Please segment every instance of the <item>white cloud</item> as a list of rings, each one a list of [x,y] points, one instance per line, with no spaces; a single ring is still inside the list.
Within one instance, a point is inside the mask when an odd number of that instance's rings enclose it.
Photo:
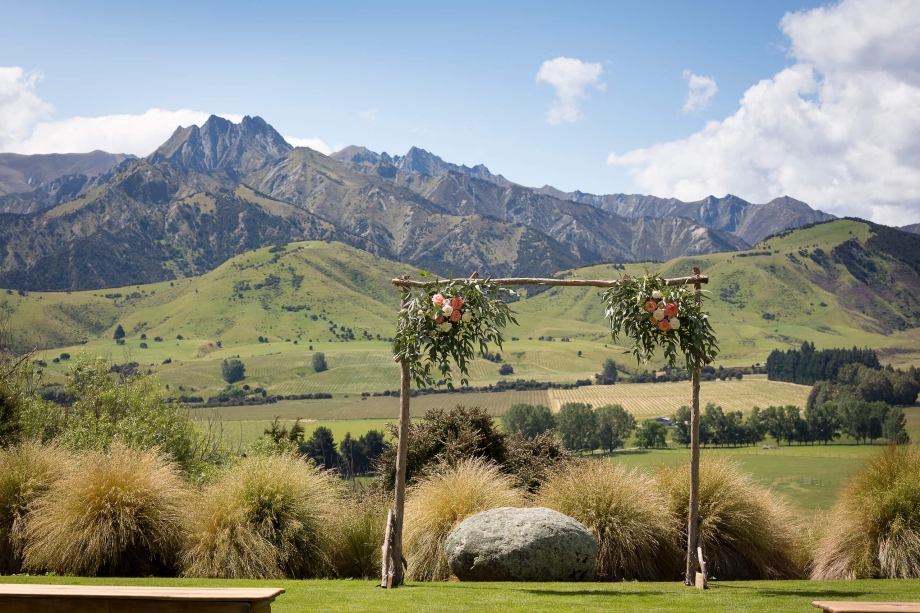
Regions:
[[[786,194],[838,215],[855,215],[897,225],[920,221],[920,3],[912,0],[844,0],[838,4],[784,15],[780,28],[789,38],[793,65],[747,89],[736,113],[724,120],[708,122],[703,129],[687,138],[607,157],[609,164],[625,166],[639,190],[693,201],[711,194],[733,193],[750,200],[764,201]]]
[[[327,145],[320,139],[316,137],[310,138],[304,138],[288,137],[284,137],[287,142],[295,147],[307,147],[320,152],[326,155],[330,155],[334,149]]]
[[[580,101],[588,95],[584,92],[589,85],[603,91],[605,85],[599,81],[603,71],[601,63],[587,63],[577,59],[560,57],[550,60],[544,61],[537,74],[535,81],[548,83],[554,87],[558,98],[556,102],[547,113],[547,121],[554,126],[564,122],[574,122],[582,118],[580,110]]]
[[[44,76],[38,72],[25,73],[20,67],[0,67],[0,151],[7,151],[10,145],[18,142],[29,135],[36,122],[42,117],[51,112],[52,106],[40,100],[34,93],[35,86]]]
[[[367,121],[373,121],[377,116],[377,112],[378,112],[376,108],[372,109],[369,109],[358,112],[360,116]]]
[[[719,91],[716,82],[713,78],[697,75],[688,70],[684,70],[682,74],[683,79],[687,81],[688,85],[688,90],[682,110],[685,114],[707,108],[713,96]]]

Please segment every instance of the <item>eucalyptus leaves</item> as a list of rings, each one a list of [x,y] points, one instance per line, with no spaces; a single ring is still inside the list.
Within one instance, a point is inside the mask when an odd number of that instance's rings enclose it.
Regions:
[[[616,285],[604,292],[605,315],[610,321],[612,335],[615,341],[621,334],[632,340],[631,351],[638,361],[647,362],[654,354],[656,348],[661,348],[670,367],[675,367],[679,353],[684,356],[688,371],[712,360],[718,353],[715,335],[708,318],[695,298],[693,288],[686,285],[668,287],[667,282],[657,273],[641,278],[625,277]]]
[[[476,350],[487,354],[489,342],[502,347],[503,338],[501,330],[510,322],[517,323],[503,296],[510,291],[488,279],[459,279],[444,284],[434,281],[422,288],[410,288],[405,295],[402,308],[399,313],[394,344],[397,359],[405,359],[409,366],[411,377],[420,388],[437,384],[433,370],[440,374],[449,389],[453,389],[450,360],[454,362],[460,371],[460,384],[468,384],[468,363],[474,359]]]

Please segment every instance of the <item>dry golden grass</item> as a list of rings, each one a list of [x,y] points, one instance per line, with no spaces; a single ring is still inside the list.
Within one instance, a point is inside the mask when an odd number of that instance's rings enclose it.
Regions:
[[[829,516],[825,529],[815,552],[812,573],[812,579],[903,578],[920,578],[920,451],[914,445],[890,446],[873,457],[848,480]]]
[[[466,518],[477,513],[499,507],[524,507],[523,493],[516,489],[512,478],[502,474],[496,466],[477,459],[468,459],[460,462],[452,467],[442,466],[408,490],[405,514],[404,537],[408,562],[407,576],[410,580],[425,581],[445,581],[451,576],[443,545],[451,531]]]
[[[637,469],[630,470],[621,464],[589,460],[574,463],[551,474],[534,496],[534,503],[560,512],[577,520],[590,529],[598,541],[598,552],[594,576],[595,581],[639,580],[654,581],[674,579],[666,573],[674,567],[675,559],[680,557],[679,550],[674,549],[676,534],[667,511],[667,501],[654,479]]]
[[[790,579],[799,578],[803,575],[798,556],[800,530],[789,509],[768,489],[759,485],[735,463],[728,459],[703,455],[700,467],[700,510],[704,552],[710,576],[722,580]],[[656,479],[667,497],[670,516],[678,539],[674,546],[681,551],[686,550],[689,497],[689,462],[678,466],[659,468]],[[683,557],[673,576],[683,576]]]
[[[385,535],[387,514],[392,502],[391,494],[374,489],[358,493],[351,493],[344,496],[338,512],[329,527],[332,537],[329,550],[330,559],[336,576],[342,578],[367,579],[380,577],[381,567],[381,548]]]
[[[181,563],[183,576],[214,578],[302,578],[320,576],[329,571],[327,551],[331,537],[329,527],[339,510],[338,485],[334,476],[319,470],[296,455],[249,456],[223,472],[198,497],[189,514]]]
[[[28,442],[21,445],[5,449],[0,449],[0,574],[11,574],[20,572],[22,568],[22,556],[25,543],[25,525],[28,512],[35,501],[46,492],[67,467],[71,459],[67,453],[55,446],[46,446],[33,442]]]
[[[172,569],[181,537],[181,523],[188,497],[187,489],[177,466],[156,450],[135,450],[116,443],[107,453],[92,451],[83,452],[45,494],[35,501],[26,521],[24,560],[24,568],[31,571],[51,571],[82,576],[140,576],[167,572]]]

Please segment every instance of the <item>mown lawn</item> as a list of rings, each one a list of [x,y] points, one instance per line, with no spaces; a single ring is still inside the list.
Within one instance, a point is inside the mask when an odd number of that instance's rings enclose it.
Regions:
[[[818,611],[810,605],[815,600],[903,601],[920,602],[920,580],[802,581],[716,582],[705,593],[676,583],[433,583],[414,583],[398,589],[387,591],[377,588],[373,582],[340,580],[294,581],[245,581],[154,579],[99,579],[13,576],[0,578],[0,582],[103,585],[136,585],[224,587],[282,587],[287,591],[274,604],[273,611],[280,613],[309,612],[378,612],[383,613],[500,611],[505,612],[574,612],[581,613],[619,611],[665,612],[678,611],[740,613],[765,613]]]

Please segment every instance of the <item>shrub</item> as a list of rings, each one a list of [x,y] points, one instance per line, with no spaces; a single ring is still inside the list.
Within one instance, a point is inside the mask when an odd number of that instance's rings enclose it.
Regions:
[[[222,365],[222,377],[226,382],[231,384],[241,380],[245,377],[245,366],[239,359],[232,359],[230,360],[223,360]]]
[[[251,456],[219,475],[203,492],[189,515],[186,542],[181,558],[182,575],[188,577],[274,579],[320,576],[328,570],[327,548],[330,536],[328,526],[338,512],[336,482],[330,474],[319,470],[293,454]]]
[[[630,470],[621,464],[597,461],[579,461],[552,473],[535,495],[535,504],[555,510],[574,518],[589,528],[598,540],[598,552],[594,576],[596,581],[640,580],[657,581],[673,579],[669,572],[681,558],[680,549],[675,547],[676,533],[667,511],[666,498],[653,478],[634,469]]]
[[[901,578],[920,578],[920,451],[914,445],[890,446],[871,458],[864,466],[849,479],[841,491],[826,523],[826,532],[816,548],[812,579]]]
[[[513,480],[500,472],[499,468],[480,459],[466,459],[453,466],[444,465],[416,484],[408,491],[405,511],[404,538],[408,563],[407,578],[420,581],[443,581],[449,579],[450,573],[444,550],[444,542],[452,530],[468,516],[494,508],[521,506],[524,500],[521,492],[513,487]]]
[[[505,445],[505,460],[502,466],[503,471],[512,476],[518,485],[529,491],[535,490],[540,484],[544,482],[551,472],[561,469],[574,460],[574,454],[564,449],[552,430],[548,430],[532,439],[519,433],[507,438]]]
[[[380,578],[381,568],[381,545],[384,541],[387,516],[391,500],[382,490],[374,488],[346,496],[331,525],[331,531],[334,536],[330,549],[331,562],[336,576],[342,578],[367,579]]]
[[[800,578],[802,572],[796,561],[797,545],[794,536],[796,528],[788,508],[778,500],[770,490],[758,485],[735,463],[727,459],[704,456],[701,460],[700,471],[699,509],[704,552],[710,575],[721,580],[786,579]],[[656,478],[667,497],[671,520],[678,538],[674,545],[681,551],[686,550],[689,500],[689,462],[678,466],[659,468]],[[673,577],[683,576],[683,560],[674,570]]]
[[[503,376],[514,374],[514,370],[511,364],[504,364],[499,368],[498,373]]]
[[[633,415],[626,411],[622,405],[618,404],[611,405],[607,404],[598,408],[595,413],[597,417],[597,441],[601,448],[610,451],[618,447],[624,446],[636,428],[636,421]]]
[[[565,448],[574,451],[591,450],[595,448],[597,428],[597,417],[590,404],[578,403],[566,403],[561,407],[557,417],[558,433]]]
[[[318,373],[329,369],[325,360],[325,355],[321,352],[317,352],[311,358],[313,370]]]
[[[35,500],[44,494],[56,479],[67,467],[69,457],[55,446],[42,446],[32,441],[23,445],[0,450],[0,574],[21,573],[23,549],[26,541],[24,531],[27,514]]]
[[[26,545],[24,553],[24,568],[31,571],[45,570],[81,576],[142,576],[164,573],[172,568],[181,537],[181,520],[185,513],[187,490],[176,466],[157,450],[134,450],[117,443],[108,452],[88,451],[80,455],[73,468],[61,477],[45,495],[37,499],[26,523]]]
[[[549,408],[543,405],[513,404],[501,417],[505,431],[511,434],[521,433],[525,437],[532,439],[556,426],[554,417]]]

